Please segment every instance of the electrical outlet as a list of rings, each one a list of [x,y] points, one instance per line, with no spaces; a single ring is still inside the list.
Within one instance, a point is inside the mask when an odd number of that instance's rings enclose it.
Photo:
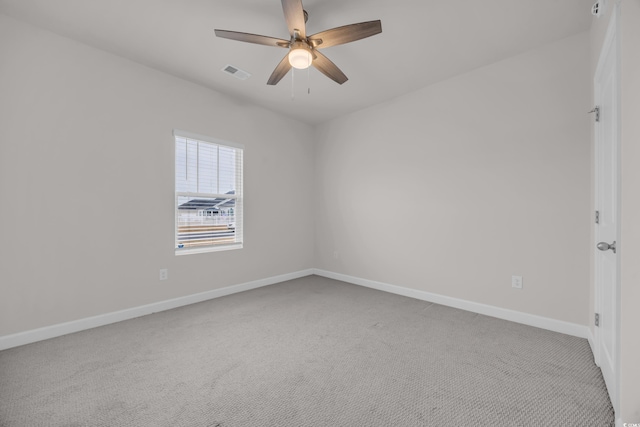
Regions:
[[[512,276],[512,288],[521,289],[523,288],[523,280],[522,276],[514,276],[516,275]]]
[[[160,269],[159,274],[159,280],[168,280],[168,269]]]

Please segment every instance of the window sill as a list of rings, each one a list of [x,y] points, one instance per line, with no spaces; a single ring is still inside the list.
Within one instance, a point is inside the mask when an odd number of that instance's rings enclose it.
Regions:
[[[202,253],[215,252],[226,251],[230,250],[243,249],[243,243],[236,243],[234,244],[202,247],[196,248],[189,248],[175,249],[175,255],[178,256],[194,254]]]

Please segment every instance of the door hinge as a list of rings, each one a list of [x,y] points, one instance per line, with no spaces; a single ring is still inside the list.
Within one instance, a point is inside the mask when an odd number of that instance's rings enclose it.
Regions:
[[[599,224],[600,222],[600,215],[599,211],[596,210],[595,213],[595,224]]]
[[[600,322],[600,318],[599,313],[595,313],[595,326],[598,327],[599,327]]]
[[[595,106],[592,110],[587,113],[595,113],[595,121],[598,122],[599,122],[600,116],[600,108],[599,106]]]

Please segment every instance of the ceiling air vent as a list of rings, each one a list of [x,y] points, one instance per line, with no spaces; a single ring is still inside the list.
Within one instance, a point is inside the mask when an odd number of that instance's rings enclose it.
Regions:
[[[599,18],[603,13],[604,12],[605,4],[605,0],[599,0],[593,5],[591,10],[593,15]]]
[[[251,76],[251,74],[245,71],[231,65],[226,65],[222,70],[222,71],[231,75],[241,80],[245,80]]]

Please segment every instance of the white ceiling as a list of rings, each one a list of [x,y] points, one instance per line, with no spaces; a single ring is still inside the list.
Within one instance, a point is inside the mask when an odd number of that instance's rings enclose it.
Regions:
[[[382,34],[348,44],[322,50],[350,79],[343,85],[338,85],[314,69],[295,72],[293,84],[291,72],[276,86],[267,86],[266,82],[275,67],[286,53],[286,49],[238,42],[214,37],[214,28],[260,34],[285,39],[289,37],[280,2],[276,0],[0,0],[0,12],[5,14],[240,99],[252,102],[311,124],[316,124],[517,54],[589,29],[591,22],[591,0],[302,0],[308,13],[307,35],[338,26],[377,19],[382,19]],[[220,71],[227,63],[253,74],[248,80],[242,81]]]

